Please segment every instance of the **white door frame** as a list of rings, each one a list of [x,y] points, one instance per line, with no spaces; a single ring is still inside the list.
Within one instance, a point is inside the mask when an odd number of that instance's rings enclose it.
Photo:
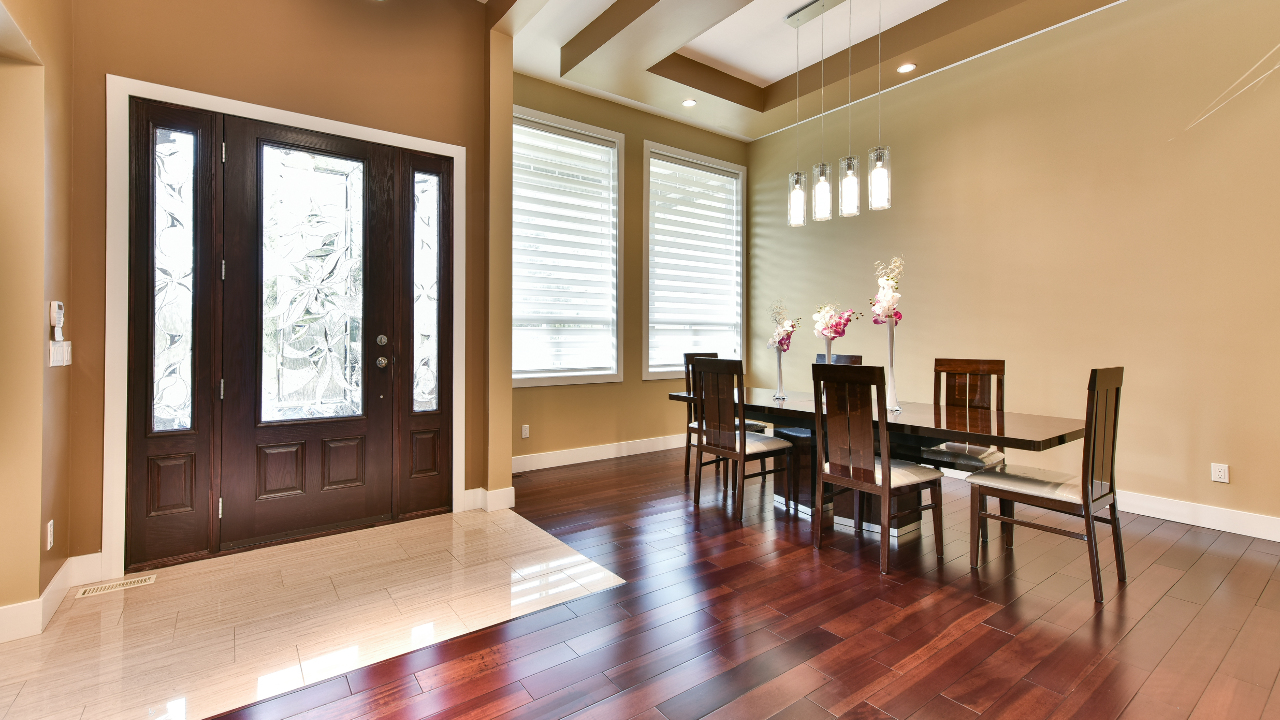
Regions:
[[[104,349],[104,410],[102,572],[104,580],[124,575],[126,511],[126,425],[128,348],[129,214],[129,97],[134,96],[446,156],[453,158],[453,270],[453,415],[452,502],[454,511],[465,510],[465,360],[466,148],[458,146],[107,74],[106,79],[107,174],[105,338]]]

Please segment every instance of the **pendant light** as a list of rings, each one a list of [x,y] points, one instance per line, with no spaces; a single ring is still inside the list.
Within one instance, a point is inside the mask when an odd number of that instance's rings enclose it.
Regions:
[[[820,51],[819,55],[820,75],[820,113],[819,162],[813,166],[813,220],[818,221],[827,221],[832,218],[833,200],[832,178],[830,165],[821,159],[825,154],[825,7],[824,4],[820,18]]]
[[[799,111],[800,97],[799,68],[799,48],[800,44],[799,27],[796,27],[796,91],[795,106],[796,120],[795,126],[796,134],[796,171],[789,174],[788,183],[787,213],[789,226],[794,227],[805,226],[806,202],[805,174],[799,171],[800,145]]]
[[[847,155],[838,160],[839,184],[839,213],[841,217],[850,217],[860,215],[859,159],[852,151],[852,118],[853,106],[851,81],[852,77],[853,13],[851,1],[848,6],[849,14],[849,26],[847,58],[847,82],[848,132]]]
[[[869,149],[868,205],[871,210],[882,210],[891,208],[891,184],[889,150],[887,146],[879,145]],[[883,91],[881,78],[882,24],[882,1],[878,10],[877,56],[877,75],[878,81],[877,104],[877,130],[878,142],[881,142],[881,96]]]

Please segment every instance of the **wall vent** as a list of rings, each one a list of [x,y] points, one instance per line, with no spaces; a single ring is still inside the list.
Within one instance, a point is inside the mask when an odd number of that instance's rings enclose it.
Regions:
[[[126,589],[154,583],[156,576],[151,575],[118,581],[101,585],[83,588],[78,591],[75,597],[77,599],[101,594],[118,590]]]

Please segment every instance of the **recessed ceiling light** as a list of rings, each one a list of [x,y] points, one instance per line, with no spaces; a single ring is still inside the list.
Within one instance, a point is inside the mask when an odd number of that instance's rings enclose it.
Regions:
[[[683,107],[692,107],[696,105],[697,101],[693,99],[687,99],[682,102]]]
[[[908,73],[916,69],[916,64],[912,63],[907,63],[902,65],[897,68],[897,72],[902,73]]]

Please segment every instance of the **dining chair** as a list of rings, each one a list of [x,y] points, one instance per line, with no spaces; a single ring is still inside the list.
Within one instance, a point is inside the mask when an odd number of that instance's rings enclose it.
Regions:
[[[1114,462],[1123,367],[1091,370],[1088,388],[1082,468],[1079,475],[1024,466],[1009,465],[972,474],[967,478],[971,489],[971,567],[977,568],[981,540],[977,529],[980,518],[1001,521],[1005,547],[1012,547],[1014,524],[1086,541],[1095,602],[1103,602],[1095,523],[1101,522],[1111,526],[1118,580],[1126,583],[1124,553],[1114,482]],[[1085,526],[1083,534],[1015,518],[1011,510],[998,516],[985,513],[985,500],[987,496],[1058,512],[1082,518]],[[1110,518],[1095,514],[1104,506],[1109,506]]]
[[[781,437],[791,442],[795,448],[793,456],[797,458],[806,453],[810,458],[810,488],[816,487],[816,459],[813,430],[802,427],[774,427],[774,437]],[[792,503],[798,504],[799,477],[800,463],[797,461],[794,467],[793,477],[788,481],[788,490],[795,489],[795,497],[784,497],[789,509]],[[832,354],[832,364],[845,365],[862,365],[862,355],[852,355]],[[826,364],[826,353],[816,353],[815,364]]]
[[[887,418],[883,367],[814,364],[812,368],[814,388],[816,445],[820,460],[811,516],[815,549],[821,547],[823,516],[827,483],[879,496],[881,573],[889,570],[890,523],[893,519],[926,510],[932,510],[935,548],[938,557],[943,555],[941,470],[892,458],[887,422],[875,422],[876,418]],[[892,498],[926,489],[930,490],[931,503],[897,513],[892,512]],[[877,434],[880,452],[876,452]]]
[[[946,414],[948,428],[990,433],[993,417],[998,426],[1003,424],[1005,360],[947,359],[938,358],[934,365],[934,405],[939,415]],[[978,472],[1002,465],[1005,461],[1004,448],[948,442],[932,448],[922,448],[920,452],[925,462],[947,468],[968,472]],[[996,390],[994,408],[992,401],[993,379]]]
[[[785,480],[792,461],[792,444],[784,439],[748,431],[745,419],[744,401],[746,392],[742,360],[705,358],[693,359],[693,391],[697,406],[698,441],[693,490],[695,506],[700,503],[700,489],[704,454],[729,460],[735,493],[733,514],[740,522],[743,517],[745,482],[747,478],[774,475],[775,484],[779,475]],[[746,464],[751,461],[775,458],[773,469],[766,469],[763,461],[759,472],[746,474]],[[777,459],[783,459],[783,466],[779,469]]]
[[[697,427],[695,403],[691,402],[687,404],[685,456],[684,476],[686,480],[689,478],[691,454],[697,443],[692,440]],[[692,395],[692,374],[693,360],[700,357],[717,358],[719,353],[709,352],[683,353],[685,388],[686,394]],[[747,431],[763,433],[768,427],[763,423],[747,420]],[[716,458],[707,463],[722,463],[722,459]]]

